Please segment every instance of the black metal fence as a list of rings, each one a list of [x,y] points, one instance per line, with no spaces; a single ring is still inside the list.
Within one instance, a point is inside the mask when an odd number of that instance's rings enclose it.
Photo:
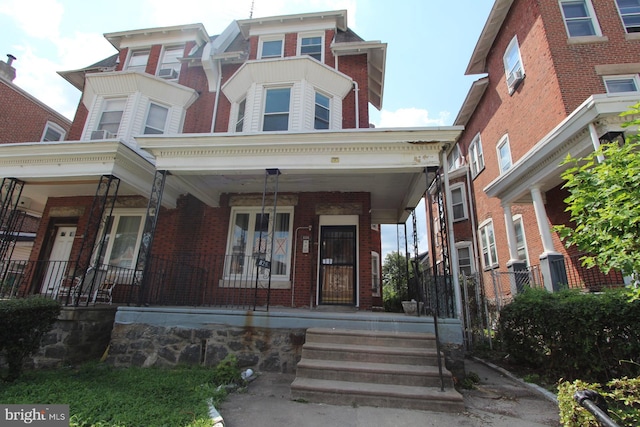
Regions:
[[[624,285],[624,278],[621,272],[616,270],[612,270],[605,274],[597,267],[592,267],[588,268],[582,265],[582,258],[588,254],[580,253],[563,259],[556,260],[551,262],[552,268],[556,267],[560,268],[564,267],[567,279],[566,287],[573,289],[586,289],[590,291],[598,291],[610,287],[618,287]]]

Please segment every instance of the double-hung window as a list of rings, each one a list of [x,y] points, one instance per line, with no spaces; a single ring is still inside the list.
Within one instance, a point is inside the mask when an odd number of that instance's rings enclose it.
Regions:
[[[472,177],[477,176],[484,168],[484,161],[480,134],[478,133],[474,138],[471,143],[469,147],[469,161],[471,169]]]
[[[279,58],[283,56],[283,50],[284,42],[283,38],[279,37],[274,39],[268,38],[260,40],[260,49],[259,58],[263,59],[274,58]]]
[[[60,141],[64,139],[66,132],[63,128],[56,124],[52,122],[48,121],[46,125],[42,136],[41,141],[45,142],[50,141]]]
[[[637,74],[635,75],[626,75],[608,76],[604,76],[603,78],[607,93],[614,94],[621,93],[619,94],[635,93],[639,92],[640,82]]]
[[[288,130],[289,124],[289,112],[290,106],[291,88],[270,88],[266,90],[266,96],[263,121],[263,131],[284,131]]]
[[[482,253],[483,268],[487,269],[495,267],[498,263],[496,245],[493,225],[492,220],[488,220],[479,226],[479,233],[480,245]]]
[[[314,129],[329,129],[330,121],[330,98],[316,91],[315,96],[315,104],[314,125]]]
[[[225,272],[227,277],[238,277],[255,278],[255,269],[260,268],[259,275],[269,273],[257,265],[259,259],[271,261],[271,277],[277,279],[287,279],[290,271],[290,259],[292,238],[293,212],[293,207],[279,207],[275,215],[275,222],[272,210],[265,210],[264,216],[260,207],[240,207],[232,209],[228,242]]]
[[[518,215],[513,217],[513,222],[515,230],[516,244],[517,251],[519,259],[526,262],[529,266],[529,261],[526,243],[524,230],[522,216]]]
[[[450,190],[451,196],[451,202],[453,213],[453,220],[458,221],[467,219],[467,213],[466,200],[464,192],[464,184],[461,183],[452,185]]]
[[[504,135],[501,139],[497,145],[497,150],[500,172],[501,174],[505,172],[512,167],[512,159],[511,155],[508,135]]]
[[[246,99],[245,97],[238,105],[238,110],[235,127],[235,132],[242,132],[244,128],[245,115],[246,107]]]
[[[454,170],[458,168],[462,165],[462,158],[459,146],[460,145],[456,144],[448,155],[447,157],[448,169],[450,171]]]
[[[143,231],[145,210],[128,210],[116,211],[106,220],[104,240],[105,244],[104,249],[100,255],[99,264],[102,268],[114,267],[131,269],[135,267],[135,263],[140,246]]]
[[[150,51],[148,50],[141,50],[139,51],[135,51],[131,52],[126,69],[129,70],[133,70],[143,72],[145,73]]]
[[[179,59],[183,56],[184,46],[174,46],[170,47],[166,47],[163,54],[161,64],[157,76],[170,80],[177,80],[179,77],[181,67],[181,63]]]
[[[570,38],[571,37],[601,36],[598,22],[590,0],[560,0],[560,4],[567,32]]]
[[[456,247],[458,258],[458,264],[459,274],[469,276],[473,273],[473,262],[472,251],[470,242],[460,242],[456,243]]]
[[[168,108],[154,103],[150,103],[147,117],[143,134],[163,134],[165,130],[166,122],[168,114]]]
[[[522,62],[519,45],[517,38],[517,36],[514,36],[506,50],[503,57],[503,62],[505,71],[506,81],[509,93],[512,94],[524,77],[525,74]]]
[[[617,4],[620,15],[624,26],[627,33],[633,33],[640,32],[640,0],[617,0]]]
[[[104,103],[102,114],[100,118],[97,130],[109,132],[103,137],[113,137],[117,136],[122,118],[126,102],[126,99],[106,99]]]
[[[301,36],[299,42],[299,55],[308,55],[312,57],[317,60],[322,62],[323,42],[322,44],[323,36]]]

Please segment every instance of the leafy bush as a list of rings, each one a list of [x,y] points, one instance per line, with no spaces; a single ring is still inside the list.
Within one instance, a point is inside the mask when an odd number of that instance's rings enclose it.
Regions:
[[[50,330],[57,319],[61,308],[59,303],[53,300],[39,297],[32,298],[7,300],[0,301],[0,349],[0,353],[4,353],[8,367],[8,373],[5,380],[12,381],[19,377],[22,371],[24,359],[39,348],[41,338]]]
[[[516,362],[532,368],[542,368],[550,375],[568,380],[581,379],[600,383],[625,376],[634,377],[640,375],[640,325],[640,301],[629,301],[627,293],[623,291],[610,291],[600,294],[585,294],[571,290],[554,293],[539,289],[531,289],[515,297],[513,302],[504,307],[500,315],[500,336],[505,350]]]
[[[574,396],[577,390],[594,390],[604,397],[608,408],[608,414],[620,427],[631,426],[640,426],[640,378],[624,378],[611,381],[604,386],[597,384],[592,384],[579,380],[572,382],[564,381],[558,387],[558,400],[560,411],[560,419],[564,427],[598,427],[599,425],[593,415],[575,401]]]
[[[230,354],[217,364],[217,365],[214,371],[212,381],[217,384],[225,385],[236,384],[241,384],[243,381],[237,359],[236,355]]]

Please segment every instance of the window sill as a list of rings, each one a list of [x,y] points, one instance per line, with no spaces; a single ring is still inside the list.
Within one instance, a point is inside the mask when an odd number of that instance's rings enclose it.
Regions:
[[[638,33],[629,33],[625,34],[625,39],[628,40],[640,40],[640,32],[636,32]]]
[[[251,289],[255,289],[256,282],[254,277],[253,279],[240,279],[236,280],[230,279],[223,279],[218,282],[218,286],[221,288]],[[291,289],[291,282],[288,280],[276,280],[272,278],[270,289]],[[266,289],[270,286],[268,280],[258,280],[258,289]]]
[[[568,45],[577,44],[598,43],[607,42],[609,41],[608,37],[604,36],[581,36],[579,37],[569,37],[568,40]]]

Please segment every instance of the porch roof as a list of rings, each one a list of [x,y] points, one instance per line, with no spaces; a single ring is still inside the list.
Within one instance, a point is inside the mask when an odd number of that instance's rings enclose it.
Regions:
[[[157,170],[166,170],[192,194],[211,206],[219,206],[220,195],[224,193],[263,193],[266,169],[279,169],[278,192],[367,192],[371,194],[371,223],[393,224],[405,221],[409,214],[407,210],[416,206],[426,190],[425,167],[440,165],[439,155],[443,145],[457,141],[463,127],[449,127],[386,129],[355,129],[335,131],[216,134],[192,134],[141,136],[136,138],[139,145],[155,157]]]

